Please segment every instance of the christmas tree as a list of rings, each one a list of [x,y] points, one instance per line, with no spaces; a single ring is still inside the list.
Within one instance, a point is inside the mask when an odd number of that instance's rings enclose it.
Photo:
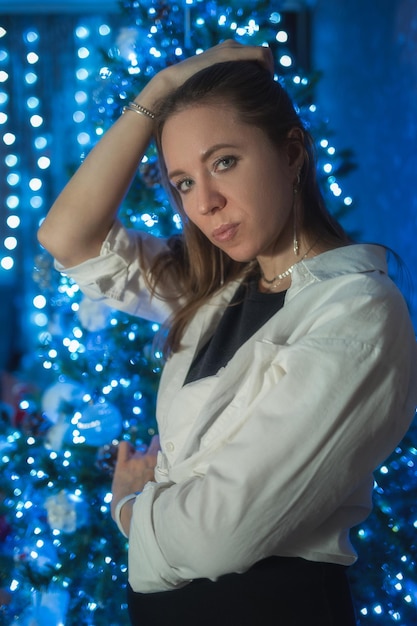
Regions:
[[[122,626],[128,624],[125,595],[128,547],[110,519],[110,487],[117,443],[122,437],[139,446],[155,434],[155,396],[163,360],[157,341],[159,326],[109,309],[82,296],[76,284],[53,270],[52,259],[41,250],[35,260],[34,281],[49,323],[39,337],[37,353],[29,355],[3,386],[11,391],[4,398],[0,424],[1,506],[0,510],[1,568],[0,584],[4,608],[0,623],[15,624]],[[255,45],[270,44],[276,61],[277,77],[290,93],[316,140],[320,181],[329,206],[339,219],[352,208],[352,199],[343,192],[339,178],[353,167],[351,152],[335,149],[327,123],[316,106],[314,88],[318,76],[309,72],[308,57],[299,36],[307,14],[304,10],[277,11],[271,2],[240,3],[138,1],[125,0],[119,4],[123,23],[110,46],[102,47],[102,64],[96,68],[90,86],[89,116],[91,137],[99,138],[121,113],[121,109],[157,71],[228,38]],[[375,513],[353,534],[362,558],[351,573],[360,624],[364,626],[398,624],[406,626],[416,623],[417,577],[415,573],[417,513],[413,490],[417,452],[410,433],[376,474]],[[181,231],[180,218],[170,207],[159,180],[158,164],[154,146],[150,146],[119,215],[127,227],[144,230],[160,237]]]

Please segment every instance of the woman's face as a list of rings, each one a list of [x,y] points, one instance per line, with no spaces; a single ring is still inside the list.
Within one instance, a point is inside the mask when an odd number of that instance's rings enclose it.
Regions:
[[[287,256],[292,262],[292,225],[293,187],[299,165],[296,159],[290,157],[286,148],[279,151],[273,146],[261,129],[240,122],[235,111],[228,107],[203,105],[190,107],[170,117],[165,124],[161,139],[162,149],[170,182],[180,195],[185,214],[204,234],[211,242],[237,261],[245,262],[256,258],[260,261],[280,257],[285,261]]]

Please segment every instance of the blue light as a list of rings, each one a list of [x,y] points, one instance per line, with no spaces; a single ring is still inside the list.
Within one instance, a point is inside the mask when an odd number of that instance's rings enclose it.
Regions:
[[[79,144],[83,146],[89,144],[91,139],[89,134],[85,132],[82,132],[77,135],[77,140]]]
[[[102,24],[99,28],[98,30],[100,35],[102,36],[106,36],[110,34],[111,32],[111,30],[109,26],[105,24]]]
[[[38,32],[34,30],[29,30],[31,31],[27,31],[24,36],[24,41],[25,39],[27,43],[33,43],[39,40],[39,36]]]
[[[88,28],[84,26],[80,26],[76,28],[75,32],[76,36],[80,39],[84,39],[88,37],[90,34],[90,32]]]
[[[20,223],[20,218],[16,215],[11,215],[7,218],[6,222],[9,228],[14,229],[19,227]]]
[[[43,170],[47,169],[50,165],[51,162],[49,158],[45,156],[43,156],[38,159],[37,164],[39,168],[39,169]]]
[[[286,55],[282,55],[279,60],[280,64],[284,67],[291,67],[292,63],[292,60],[290,56],[285,54]]]
[[[34,178],[29,181],[29,186],[32,191],[39,191],[39,189],[41,189],[43,184],[41,179],[37,178]]]
[[[74,96],[75,101],[79,104],[83,104],[88,101],[88,97],[87,92],[79,90],[81,91],[77,91]]]
[[[44,203],[43,198],[39,196],[33,196],[30,200],[30,206],[35,209],[38,209],[42,207]]]
[[[7,132],[3,137],[3,142],[7,145],[13,145],[16,139],[16,137],[13,133]]]
[[[34,140],[34,144],[35,148],[39,150],[44,149],[47,145],[47,139],[44,137],[43,136],[39,136]]]
[[[85,113],[81,111],[75,111],[73,115],[73,119],[75,123],[81,123],[85,121],[86,117]]]
[[[42,295],[38,295],[33,298],[33,304],[37,309],[41,309],[45,307],[47,303],[46,298]]]
[[[29,52],[27,56],[27,60],[29,64],[34,64],[38,62],[39,61],[39,57],[36,53],[32,52]]]
[[[5,164],[9,167],[13,167],[18,163],[18,159],[16,155],[10,154],[5,156]]]
[[[37,97],[32,96],[28,98],[27,102],[27,106],[29,109],[33,109],[39,106],[40,101],[39,100]]]
[[[110,77],[112,73],[110,69],[107,67],[102,67],[99,71],[99,76],[104,80]]]
[[[78,51],[78,56],[80,59],[84,59],[88,57],[90,54],[90,53],[89,49],[85,47],[81,47]]]
[[[25,75],[24,79],[27,84],[31,85],[36,83],[38,79],[37,75],[33,72],[29,72]]]
[[[34,324],[39,327],[46,327],[48,323],[48,316],[43,313],[37,313],[33,318]],[[44,366],[46,368],[45,363]]]
[[[337,183],[333,183],[330,185],[330,189],[335,197],[339,197],[341,195],[342,191],[338,184]]]
[[[6,198],[6,204],[8,208],[12,210],[17,208],[19,205],[19,199],[17,196],[11,195]]]
[[[282,30],[278,32],[276,36],[276,40],[280,43],[284,43],[288,41],[288,35],[286,31],[282,31]]]
[[[11,270],[14,266],[14,262],[13,258],[9,256],[5,256],[0,260],[0,264],[3,269],[6,270]]]
[[[77,79],[81,81],[82,81],[86,80],[89,76],[88,70],[84,68],[81,68],[77,70],[76,75]]]
[[[35,128],[36,128],[40,127],[43,123],[43,118],[39,115],[34,115],[30,117],[30,124]]]
[[[4,245],[6,249],[11,250],[15,249],[17,246],[17,240],[15,237],[9,236],[10,237],[6,237],[4,241]]]

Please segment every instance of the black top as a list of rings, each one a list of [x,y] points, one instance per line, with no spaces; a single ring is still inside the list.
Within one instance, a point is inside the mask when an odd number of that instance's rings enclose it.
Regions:
[[[226,309],[213,335],[201,349],[193,361],[185,380],[185,384],[216,374],[220,368],[225,366],[238,349],[242,345],[283,306],[286,292],[272,293],[261,293],[257,287],[257,279],[253,279],[240,285],[229,305]]]

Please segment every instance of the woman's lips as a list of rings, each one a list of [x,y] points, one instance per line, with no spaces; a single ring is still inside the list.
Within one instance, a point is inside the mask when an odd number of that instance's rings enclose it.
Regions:
[[[239,225],[238,223],[234,223],[230,224],[225,224],[218,227],[212,232],[212,238],[219,242],[226,242],[231,240],[235,235],[238,229]]]

